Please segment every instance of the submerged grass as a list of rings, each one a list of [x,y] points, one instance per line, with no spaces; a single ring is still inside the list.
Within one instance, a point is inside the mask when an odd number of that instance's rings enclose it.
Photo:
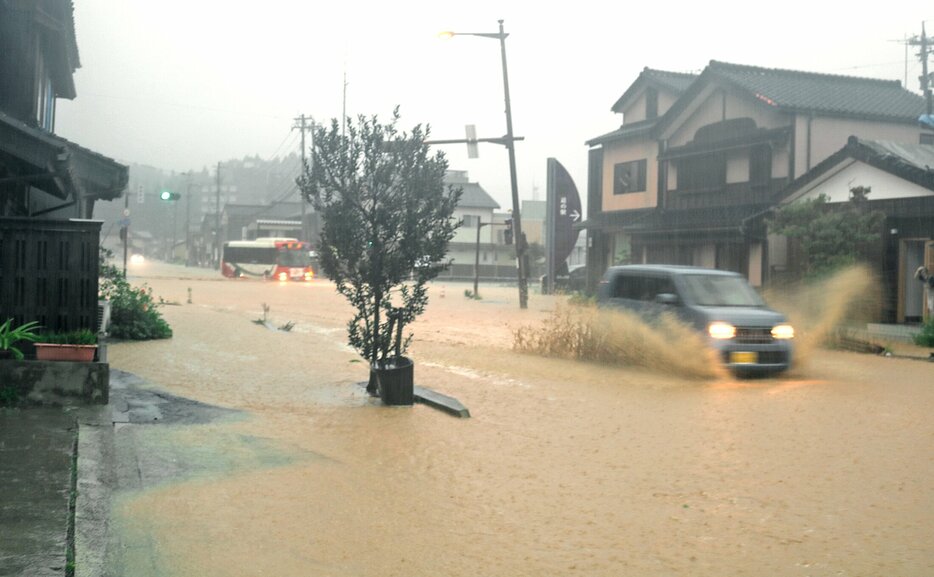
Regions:
[[[592,304],[561,304],[539,327],[523,326],[513,331],[513,350],[524,353],[612,365],[637,367],[686,377],[709,378],[720,376],[722,369],[714,353],[695,330],[670,316],[662,316],[657,323],[648,324],[635,314],[597,307]]]

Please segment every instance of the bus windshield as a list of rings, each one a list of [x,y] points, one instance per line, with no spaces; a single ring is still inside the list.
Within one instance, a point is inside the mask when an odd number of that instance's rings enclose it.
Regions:
[[[296,248],[280,247],[277,252],[278,263],[280,266],[291,267],[306,267],[310,265],[310,258],[307,250],[300,248]]]

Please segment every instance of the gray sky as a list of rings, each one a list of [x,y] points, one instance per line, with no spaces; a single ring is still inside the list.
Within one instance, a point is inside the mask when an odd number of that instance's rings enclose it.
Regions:
[[[333,2],[210,0],[75,0],[76,30],[82,66],[76,73],[77,99],[59,102],[57,132],[66,138],[125,163],[140,163],[178,171],[214,166],[219,161],[257,154],[263,158],[298,150],[298,131],[290,130],[295,117],[303,113],[323,122],[341,116],[345,73],[347,114],[375,114],[386,120],[394,105],[400,105],[403,128],[429,123],[435,139],[463,138],[465,124],[476,124],[479,137],[497,137],[506,133],[499,41],[475,37],[437,38],[438,31],[496,32],[499,18],[505,25],[514,132],[526,140],[516,144],[520,197],[544,199],[547,157],[555,157],[567,167],[583,198],[586,188],[587,140],[617,128],[621,119],[609,109],[644,67],[697,73],[711,60],[741,64],[906,81],[904,37],[920,33],[923,19],[934,34],[934,10],[918,1],[894,0],[870,10],[824,8],[826,3],[791,0],[782,3],[680,2],[609,3],[586,0],[565,3],[563,8],[509,0],[460,2],[401,0],[395,3],[352,0]],[[465,145],[444,146],[452,169],[468,171],[505,209],[511,207],[507,155],[502,146],[481,143],[479,159],[468,159]],[[907,87],[918,93],[919,65],[913,48],[908,52]]]

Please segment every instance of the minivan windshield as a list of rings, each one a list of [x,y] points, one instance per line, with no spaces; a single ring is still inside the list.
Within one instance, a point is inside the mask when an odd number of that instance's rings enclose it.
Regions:
[[[694,304],[701,306],[725,306],[732,307],[755,306],[764,306],[764,302],[755,290],[741,277],[722,275],[687,274],[682,276],[686,295]]]

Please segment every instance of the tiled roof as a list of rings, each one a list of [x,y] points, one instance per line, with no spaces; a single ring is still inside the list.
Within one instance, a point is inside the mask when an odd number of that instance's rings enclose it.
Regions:
[[[671,90],[679,93],[684,92],[697,77],[697,74],[666,71],[645,68],[643,72],[647,77],[664,86]]]
[[[645,67],[638,77],[627,89],[614,104],[611,109],[614,112],[621,112],[636,95],[640,93],[644,86],[655,86],[679,94],[685,92],[691,84],[697,78],[696,74],[672,72],[652,69]]]
[[[852,135],[848,140],[847,145],[818,164],[812,169],[791,183],[782,193],[786,201],[794,199],[803,191],[806,186],[848,158],[855,159],[923,187],[934,190],[934,145],[917,145],[884,141],[862,140]]]
[[[880,160],[886,160],[896,164],[905,171],[921,171],[926,174],[930,175],[934,174],[934,145],[909,144],[887,141],[861,140],[857,141],[878,156]]]
[[[924,99],[902,87],[900,82],[894,81],[766,68],[711,61],[704,74],[731,84],[749,93],[764,103],[780,108],[801,111],[811,111],[837,115],[892,119],[903,119],[914,122],[925,110]]]
[[[657,123],[657,118],[626,124],[615,130],[587,141],[586,146],[594,146],[620,139],[634,136],[642,134],[648,134]]]
[[[477,183],[457,183],[452,185],[463,189],[462,195],[458,204],[460,207],[497,209],[501,206]]]

